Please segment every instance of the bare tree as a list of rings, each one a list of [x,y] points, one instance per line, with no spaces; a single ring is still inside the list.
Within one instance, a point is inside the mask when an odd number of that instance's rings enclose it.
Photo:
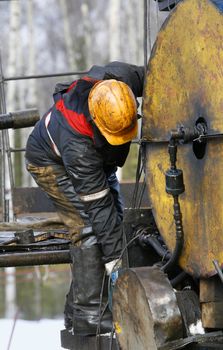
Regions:
[[[110,0],[109,3],[109,59],[112,60],[119,60],[120,58],[120,1],[118,0]]]
[[[84,52],[86,67],[90,68],[93,62],[92,57],[92,39],[90,22],[90,18],[89,7],[87,3],[83,3],[81,6],[81,9],[83,21],[83,31],[85,44],[84,47]]]
[[[61,0],[59,0],[59,2],[62,14],[63,14],[63,19],[62,17],[63,23],[64,35],[64,39],[66,47],[68,63],[69,69],[74,69],[76,64],[75,60],[74,47],[72,37],[72,32],[70,26],[69,16],[67,4],[67,1]]]
[[[127,19],[127,23],[128,45],[128,52],[129,56],[131,59],[131,63],[137,64],[138,40],[137,42],[137,22],[135,19],[135,12],[138,6],[135,2],[135,0],[129,0],[129,3],[127,7],[127,11],[126,15]]]
[[[12,1],[10,4],[10,13],[9,36],[9,52],[8,56],[7,75],[11,76],[15,75],[18,63],[17,58],[18,51],[19,45],[18,35],[20,24],[20,2],[16,1]],[[8,86],[7,93],[7,101],[8,107],[12,110],[14,110],[16,106],[16,84],[12,83]]]

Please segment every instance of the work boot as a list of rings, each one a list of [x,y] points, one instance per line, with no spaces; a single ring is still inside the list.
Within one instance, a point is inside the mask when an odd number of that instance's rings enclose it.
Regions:
[[[66,296],[66,300],[64,310],[64,325],[67,330],[71,330],[73,327],[73,283],[71,283],[70,289],[67,295]]]
[[[91,226],[85,226],[80,230],[79,235],[75,233],[75,238],[72,243],[76,246],[84,245],[85,246],[89,246],[96,243],[97,242]],[[72,282],[68,293],[66,296],[66,300],[64,310],[64,322],[65,328],[70,331],[73,327],[73,282]]]
[[[107,282],[104,282],[104,292],[100,298],[105,271],[104,265],[101,259],[101,252],[97,244],[93,243],[91,239],[89,239],[90,245],[86,242],[79,247],[71,246],[71,254],[73,265],[72,271],[73,277],[73,330],[74,334],[85,335],[94,335],[98,333],[107,333],[111,331],[112,327],[112,315],[108,308],[105,309],[107,302],[108,295],[107,294]]]

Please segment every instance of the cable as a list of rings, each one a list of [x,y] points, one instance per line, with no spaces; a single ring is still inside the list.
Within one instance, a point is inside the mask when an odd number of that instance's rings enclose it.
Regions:
[[[99,315],[98,325],[96,333],[96,340],[97,338],[96,345],[96,349],[99,350],[100,350],[100,327],[103,315],[104,315],[105,311],[108,306],[108,301],[105,305],[101,313],[101,309],[103,300],[103,296],[105,281],[106,272],[104,272],[101,291],[100,296]],[[129,246],[132,243],[143,233],[141,231],[139,234],[134,237],[126,244],[121,253],[115,265],[113,266],[112,270],[112,272],[119,261],[121,260],[125,252],[125,251]],[[111,274],[109,275],[108,284],[108,288],[110,288],[111,282]],[[112,329],[114,328],[113,326]]]
[[[105,312],[108,306],[108,300],[102,311],[103,297],[104,289],[105,285],[106,271],[104,271],[103,277],[101,290],[100,294],[99,305],[99,319],[96,332],[96,350],[100,350],[101,346],[100,345],[100,332],[101,322]]]
[[[101,346],[100,345],[100,328],[102,319],[105,312],[108,306],[108,300],[102,311],[103,297],[103,295],[105,283],[106,272],[105,270],[103,277],[102,285],[101,289],[99,307],[99,319],[97,328],[96,333],[96,350],[100,350]],[[131,243],[132,243],[142,234],[140,230],[140,233],[134,237],[126,244],[121,253],[117,261],[112,270],[113,271],[117,263],[121,260],[123,256],[125,251]],[[109,290],[111,283],[111,274],[109,275],[108,284],[108,290]],[[111,335],[113,339],[114,330],[114,326],[112,326],[111,331]],[[110,346],[112,346],[112,340],[111,339]]]
[[[7,350],[10,350],[11,344],[12,341],[15,328],[19,313],[19,309],[17,309],[16,313],[15,313],[13,325],[10,336],[7,348]]]
[[[136,208],[136,202],[138,193],[139,183],[142,171],[141,162],[141,154],[139,149],[138,157],[136,173],[135,184],[133,193],[132,202],[132,208]]]
[[[103,295],[105,283],[106,272],[105,270],[103,277],[102,285],[101,289],[99,307],[99,319],[96,334],[96,350],[100,350],[100,328],[102,319],[105,312],[108,306],[108,300],[102,311]],[[113,267],[111,272],[111,274],[117,264],[119,263],[123,256],[126,250],[134,241],[140,237],[144,231],[145,230],[141,228],[136,231],[136,235],[127,243],[125,245],[121,252],[121,253],[116,263]],[[108,290],[110,289],[111,285],[111,275],[110,273],[108,280]],[[112,326],[111,333],[114,332],[114,326]],[[111,340],[111,345],[109,346],[112,346],[112,342]],[[113,339],[113,335],[111,335],[112,337]]]
[[[137,208],[140,208],[141,206],[141,204],[143,197],[146,187],[146,180],[144,175],[144,178],[141,188],[138,201]]]
[[[107,350],[112,350],[113,341],[113,337],[115,333],[115,329],[113,324],[113,326],[111,332],[109,344],[109,349]]]
[[[134,237],[126,244],[121,253],[119,257],[113,267],[111,272],[109,276],[108,283],[108,290],[110,289],[111,285],[111,275],[115,268],[121,260],[123,256],[125,251],[129,246],[132,243],[137,239],[139,238],[142,233],[141,230],[139,234],[138,234]]]
[[[142,155],[144,150],[143,146],[144,146],[142,142],[140,140],[140,146],[138,154],[138,158],[137,165],[136,174],[135,185],[133,193],[132,202],[132,208],[139,208],[141,205],[141,203],[144,192],[146,186],[145,177],[144,178],[142,185],[142,189],[141,189],[139,197],[138,204],[137,203],[138,192],[139,192],[140,179],[145,168],[144,159]]]
[[[100,334],[100,330],[101,322],[104,312],[101,312],[102,308],[103,299],[104,287],[105,283],[106,271],[104,271],[102,283],[100,294],[99,301],[99,321],[97,327],[96,334],[96,338],[98,341],[98,337]],[[97,345],[97,349],[99,350],[100,349],[100,344],[96,344],[99,345],[99,348]],[[103,311],[105,311],[104,309]]]

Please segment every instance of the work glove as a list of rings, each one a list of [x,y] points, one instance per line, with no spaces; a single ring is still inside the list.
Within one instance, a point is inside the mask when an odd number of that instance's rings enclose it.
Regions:
[[[112,312],[112,299],[114,287],[119,276],[122,266],[122,259],[115,259],[105,264],[105,268],[106,272],[109,277],[108,294],[108,305],[111,312]]]

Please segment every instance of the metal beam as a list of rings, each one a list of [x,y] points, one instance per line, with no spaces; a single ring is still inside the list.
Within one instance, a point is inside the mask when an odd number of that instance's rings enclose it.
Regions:
[[[20,253],[4,254],[0,254],[0,267],[5,267],[26,266],[42,265],[53,264],[58,264],[71,263],[70,251],[68,250],[55,250],[57,251],[31,252]]]

